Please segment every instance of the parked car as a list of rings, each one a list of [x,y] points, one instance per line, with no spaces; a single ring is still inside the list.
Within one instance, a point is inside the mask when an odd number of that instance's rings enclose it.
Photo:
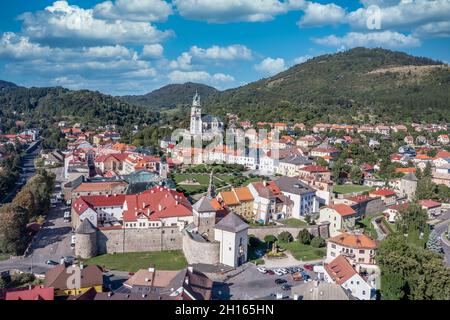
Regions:
[[[276,284],[278,285],[285,284],[287,281],[283,279],[277,278],[275,281]]]
[[[51,266],[59,265],[59,263],[55,261],[51,260],[47,260],[46,263],[48,265],[53,265]]]
[[[288,273],[287,269],[283,268],[278,269],[285,275],[288,274]]]
[[[283,284],[281,287],[282,290],[287,291],[291,289],[291,285],[287,284]]]
[[[275,269],[273,270],[275,274],[279,276],[283,276],[285,274],[279,269]]]
[[[65,263],[69,264],[73,264],[75,262],[76,258],[72,256],[64,256],[63,259]]]
[[[295,273],[292,275],[292,279],[295,281],[302,281],[303,279],[302,275],[299,273]]]
[[[315,267],[311,264],[305,264],[304,267],[306,270],[313,271],[313,267]]]
[[[270,270],[267,270],[266,274],[269,275],[274,275],[275,274],[274,271]]]
[[[259,272],[264,274],[267,273],[267,269],[264,267],[258,267],[257,269]]]

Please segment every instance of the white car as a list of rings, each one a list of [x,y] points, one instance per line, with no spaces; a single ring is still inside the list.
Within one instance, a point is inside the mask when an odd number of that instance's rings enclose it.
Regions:
[[[258,267],[257,269],[260,273],[265,274],[267,273],[267,269],[263,267]]]
[[[279,269],[275,269],[273,270],[275,274],[279,276],[283,276],[285,274]]]
[[[278,269],[281,271],[279,272],[282,272],[285,276],[288,272],[287,269],[283,268]]]

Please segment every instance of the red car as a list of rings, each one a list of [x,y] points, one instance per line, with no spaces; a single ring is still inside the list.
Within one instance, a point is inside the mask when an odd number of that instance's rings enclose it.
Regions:
[[[313,271],[313,265],[309,264],[305,264],[307,265],[304,265],[304,269],[311,271]]]
[[[267,270],[266,274],[269,275],[274,275],[275,273],[271,270]]]

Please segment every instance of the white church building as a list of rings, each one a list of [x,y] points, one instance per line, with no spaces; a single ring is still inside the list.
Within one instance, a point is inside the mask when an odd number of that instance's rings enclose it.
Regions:
[[[190,135],[200,135],[211,134],[217,132],[222,132],[224,129],[224,124],[220,118],[214,116],[208,115],[202,116],[202,112],[200,96],[197,91],[193,98],[193,101],[191,109],[190,130]]]

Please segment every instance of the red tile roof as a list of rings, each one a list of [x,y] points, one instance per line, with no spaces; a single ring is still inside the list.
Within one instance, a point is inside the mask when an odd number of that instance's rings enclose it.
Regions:
[[[314,172],[328,172],[330,171],[326,168],[322,166],[316,165],[308,165],[310,166],[306,166],[300,169],[301,171]]]
[[[324,265],[325,269],[330,276],[337,284],[342,285],[353,276],[357,273],[344,256],[340,255],[328,264]]]
[[[420,202],[421,206],[425,207],[429,209],[439,207],[443,204],[440,203],[432,200],[421,200]]]
[[[6,295],[5,300],[54,300],[54,288],[52,287],[46,288],[38,286],[34,287],[34,288],[27,290],[16,291],[12,291],[6,292]]]
[[[143,216],[152,221],[156,221],[164,218],[175,217],[181,217],[192,216],[192,207],[190,203],[183,193],[177,192],[177,191],[158,186],[137,195],[127,195],[125,201],[127,208],[123,213],[124,222],[137,221],[138,216],[142,217]]]
[[[330,205],[327,207],[335,211],[342,216],[347,216],[356,214],[356,210],[355,212],[350,206],[343,204],[333,204],[335,205]]]
[[[396,194],[393,190],[387,189],[381,189],[377,190],[373,190],[368,193],[371,195],[382,196],[386,197],[395,196]]]

